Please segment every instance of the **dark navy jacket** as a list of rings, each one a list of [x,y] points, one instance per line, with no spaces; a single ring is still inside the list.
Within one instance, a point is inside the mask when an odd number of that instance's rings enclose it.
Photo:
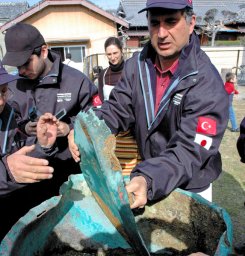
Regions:
[[[222,169],[220,155],[218,151],[228,120],[228,96],[224,89],[223,82],[220,76],[208,57],[201,49],[197,36],[192,34],[189,45],[183,49],[179,59],[179,65],[171,80],[170,85],[162,99],[156,117],[154,114],[155,98],[156,72],[153,64],[156,54],[149,42],[140,53],[136,53],[126,63],[121,79],[116,87],[112,90],[109,101],[104,103],[101,109],[95,109],[98,116],[106,121],[112,132],[117,133],[122,130],[134,129],[137,142],[143,161],[132,171],[131,178],[140,174],[146,177],[148,185],[148,200],[158,199],[168,194],[177,187],[196,192],[206,189],[219,175]],[[208,149],[195,142],[199,117],[210,118],[216,123],[217,129],[213,135],[207,135],[211,145]]]
[[[89,107],[92,102],[93,95],[97,93],[97,88],[83,73],[69,66],[62,64],[59,55],[49,50],[49,58],[53,63],[52,67],[48,74],[41,79],[33,80],[22,78],[8,86],[13,91],[14,96],[10,103],[15,110],[19,128],[25,133],[24,126],[29,120],[29,112],[34,106],[37,110],[38,116],[47,112],[54,114],[59,112],[60,110],[65,109],[67,113],[61,120],[67,123],[72,127],[76,115],[82,110],[84,110]],[[68,146],[68,142],[67,137],[58,137],[56,143],[57,143],[58,151],[55,157],[50,163],[59,173],[69,173],[74,173],[74,168],[76,173],[80,171],[79,165],[72,159]]]

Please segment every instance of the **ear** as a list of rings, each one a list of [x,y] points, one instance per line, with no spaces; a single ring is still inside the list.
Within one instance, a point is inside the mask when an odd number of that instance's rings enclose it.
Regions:
[[[41,48],[41,55],[45,60],[48,56],[48,49],[47,45],[43,45]]]
[[[196,22],[196,16],[194,15],[193,14],[190,22],[189,33],[189,34],[193,34],[191,33],[195,30],[194,29]]]

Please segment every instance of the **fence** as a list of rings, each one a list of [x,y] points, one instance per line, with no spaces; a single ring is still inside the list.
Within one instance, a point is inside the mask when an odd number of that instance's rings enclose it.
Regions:
[[[202,48],[210,58],[212,62],[220,73],[224,81],[225,77],[226,72],[234,72],[237,76],[238,84],[244,84],[245,86],[245,47],[202,47]]]
[[[232,72],[236,73],[238,80],[238,84],[245,84],[245,47],[238,46],[240,47],[202,47],[202,48],[210,58],[212,62],[219,72],[224,81],[225,75],[228,72]],[[92,79],[94,78],[93,67],[97,66],[101,66],[104,68],[108,66],[108,61],[105,54],[94,54],[86,57],[84,65],[84,73]],[[141,50],[141,48],[129,48],[131,49],[126,49],[124,54],[125,58],[130,58],[134,51]]]

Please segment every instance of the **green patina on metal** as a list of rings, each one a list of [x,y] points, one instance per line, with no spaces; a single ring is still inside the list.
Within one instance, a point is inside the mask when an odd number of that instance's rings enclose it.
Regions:
[[[115,145],[115,138],[110,131],[104,122],[99,120],[92,110],[88,113],[79,112],[75,124],[75,141],[78,146],[81,153],[81,158],[80,167],[86,180],[88,185],[91,190],[93,195],[108,218],[118,231],[135,250],[140,255],[149,255],[149,253],[136,225],[134,216],[130,208],[128,198],[123,179],[120,165],[114,153]]]
[[[200,196],[196,194],[177,189],[164,199],[151,205],[147,205],[143,212],[133,215],[129,208],[127,195],[124,186],[124,181],[120,173],[120,167],[111,150],[113,146],[113,137],[103,121],[99,121],[93,112],[79,114],[75,127],[76,142],[81,140],[79,147],[81,152],[82,159],[80,167],[83,174],[69,176],[68,182],[62,184],[60,196],[49,199],[31,210],[14,225],[0,245],[0,255],[7,256],[30,256],[89,255],[139,255],[139,251],[145,256],[148,252],[144,249],[145,244],[152,255],[172,255],[176,256],[187,255],[193,252],[201,251],[209,255],[222,256],[229,256],[232,252],[232,224],[229,216],[225,210],[214,204],[207,201]],[[128,240],[133,237],[136,241]],[[132,231],[132,235],[127,233]]]

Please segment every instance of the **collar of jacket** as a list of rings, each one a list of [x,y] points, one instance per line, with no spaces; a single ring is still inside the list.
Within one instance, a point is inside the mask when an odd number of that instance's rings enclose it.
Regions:
[[[200,50],[200,43],[198,37],[194,31],[190,37],[189,44],[187,45],[183,48],[179,58],[179,64],[174,76],[177,78],[178,76],[180,81],[181,80],[185,77],[190,74],[196,73],[197,71],[197,56]],[[145,46],[141,52],[140,55],[140,59],[141,61],[145,61],[149,63],[153,63],[155,62],[156,52],[152,46],[150,40]],[[188,63],[188,65],[185,64]]]
[[[145,106],[148,128],[150,130],[158,116],[162,114],[167,108],[170,101],[171,96],[177,89],[181,80],[197,74],[197,55],[200,50],[198,39],[195,33],[193,33],[190,38],[190,43],[183,49],[179,58],[179,65],[174,75],[171,79],[170,85],[162,99],[156,116],[155,117],[154,111],[155,93],[156,76],[156,72],[153,64],[155,60],[156,53],[152,46],[149,41],[138,57],[138,61],[139,71]],[[181,89],[187,88],[193,86],[197,81],[196,76],[195,79],[191,79],[191,82],[181,84]],[[188,63],[188,65],[185,64]]]
[[[48,57],[51,62],[53,62],[52,68],[51,69],[48,73],[47,75],[42,78],[39,79],[39,85],[48,84],[53,84],[60,83],[61,79],[61,76],[63,65],[61,62],[61,60],[60,56],[56,52],[49,50],[48,51]]]

